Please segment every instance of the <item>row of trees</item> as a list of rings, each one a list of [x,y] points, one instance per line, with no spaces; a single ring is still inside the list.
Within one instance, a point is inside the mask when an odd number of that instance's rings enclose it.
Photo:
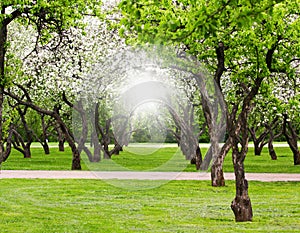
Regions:
[[[297,142],[299,131],[299,31],[299,3],[292,1],[197,1],[128,1],[120,1],[116,8],[107,4],[102,6],[96,1],[57,1],[50,3],[46,1],[17,3],[8,1],[1,1],[0,35],[0,163],[6,160],[13,146],[23,153],[25,157],[30,157],[30,144],[37,140],[43,145],[45,153],[49,153],[47,142],[51,134],[59,140],[62,150],[64,141],[68,142],[73,152],[72,169],[81,169],[80,154],[83,150],[92,162],[100,162],[102,152],[105,159],[122,150],[122,146],[127,144],[131,134],[139,132],[140,128],[129,125],[132,115],[113,114],[120,86],[128,74],[128,67],[141,66],[143,57],[130,52],[125,42],[133,47],[137,45],[147,50],[152,47],[160,48],[162,44],[176,49],[175,59],[183,60],[184,66],[174,67],[169,64],[156,64],[160,72],[169,74],[167,81],[172,87],[180,86],[184,91],[189,104],[176,103],[172,108],[163,106],[163,126],[174,135],[187,159],[194,160],[198,169],[206,169],[213,157],[211,170],[213,187],[225,185],[222,166],[225,157],[231,148],[236,178],[236,196],[231,205],[237,221],[252,221],[252,208],[244,172],[244,163],[250,138],[254,140],[256,154],[260,154],[263,145],[268,144],[271,157],[275,160],[276,156],[272,143],[282,133],[293,152],[295,165],[300,164],[300,156]],[[199,138],[206,130],[213,145],[203,159],[198,143]],[[219,149],[219,130],[227,133],[225,144]],[[203,77],[202,66],[206,67],[214,82]],[[87,140],[93,145],[92,149],[85,145]],[[112,150],[107,146],[112,143],[116,144]],[[156,118],[157,124],[161,125],[162,119]],[[104,20],[104,13],[108,10],[108,16]],[[193,59],[181,53],[193,55]],[[182,68],[193,64],[191,69]],[[141,75],[145,71],[134,71]],[[120,122],[121,126],[111,129]],[[157,102],[165,97],[159,96]],[[214,90],[208,91],[212,85]]]
[[[226,101],[228,139],[217,156],[212,168],[223,163],[224,157],[230,148],[232,149],[232,158],[236,179],[236,196],[231,205],[237,221],[252,220],[252,211],[251,202],[248,193],[248,184],[244,172],[244,162],[248,149],[249,134],[248,128],[253,136],[256,128],[249,126],[250,116],[254,107],[258,108],[263,106],[258,104],[254,106],[255,100],[261,98],[266,101],[266,96],[273,95],[277,101],[270,101],[278,111],[274,118],[266,122],[261,120],[260,124],[266,126],[270,132],[275,124],[276,118],[281,114],[283,118],[283,132],[294,153],[294,164],[299,164],[299,151],[297,145],[296,129],[291,125],[297,118],[297,111],[293,113],[293,109],[299,108],[299,90],[295,90],[300,81],[296,71],[299,63],[299,4],[293,1],[198,1],[155,1],[150,3],[142,0],[133,2],[127,1],[122,1],[120,7],[124,16],[121,20],[122,33],[128,39],[129,43],[140,43],[145,44],[149,43],[170,44],[177,46],[184,46],[185,50],[195,56],[215,73],[215,80],[222,92]],[[280,99],[272,88],[277,86],[281,91],[282,86],[277,84],[285,80],[287,84],[294,83],[293,89],[283,89],[290,93],[291,99],[286,99],[287,95]],[[217,184],[223,184],[223,177],[222,170],[218,170],[217,178]],[[292,107],[292,111],[287,110],[290,103]],[[203,101],[202,106],[206,106]]]

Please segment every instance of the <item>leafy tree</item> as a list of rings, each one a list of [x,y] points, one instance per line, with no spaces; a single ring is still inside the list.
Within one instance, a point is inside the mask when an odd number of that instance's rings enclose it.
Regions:
[[[281,116],[282,120],[282,132],[293,154],[294,161],[294,165],[300,165],[300,154],[298,146],[299,130],[299,126],[300,122],[299,121],[300,117],[299,112],[299,80],[300,82],[298,64],[294,64],[295,70],[295,77],[291,77],[284,74],[278,77],[275,81],[277,88],[274,88],[273,92],[278,98],[275,106],[277,113]]]
[[[252,209],[250,199],[248,195],[248,184],[244,174],[244,160],[248,150],[248,117],[252,108],[252,103],[259,91],[260,87],[264,80],[272,75],[277,75],[282,72],[292,75],[291,62],[299,53],[298,49],[299,15],[299,3],[291,1],[196,1],[154,1],[150,2],[141,0],[132,2],[123,0],[119,5],[123,16],[120,20],[120,34],[126,37],[128,43],[135,44],[172,44],[182,48],[194,55],[210,67],[216,83],[222,91],[226,98],[227,124],[229,137],[215,161],[211,170],[215,169],[216,184],[225,184],[221,167],[224,157],[231,147],[236,179],[236,196],[231,205],[237,221],[247,221],[252,220]],[[205,110],[206,102],[201,103]],[[209,116],[211,112],[204,112]]]
[[[4,95],[5,89],[12,84],[13,78],[14,77],[9,74],[13,67],[8,65],[6,53],[9,47],[8,28],[11,23],[17,21],[22,24],[34,27],[37,30],[36,41],[46,44],[53,35],[52,33],[56,33],[57,37],[61,36],[61,32],[71,26],[78,25],[80,19],[86,14],[97,14],[100,8],[100,5],[98,1],[91,0],[85,1],[30,1],[17,1],[5,0],[0,3],[1,12],[0,19],[0,162],[2,162],[5,154],[3,131],[3,111]],[[79,155],[74,156],[72,168],[75,169],[80,169],[80,160]],[[43,113],[51,113],[46,111]]]

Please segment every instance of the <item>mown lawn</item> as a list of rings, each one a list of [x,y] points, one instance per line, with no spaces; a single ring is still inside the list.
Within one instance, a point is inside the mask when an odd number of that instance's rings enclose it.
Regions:
[[[157,171],[195,171],[195,166],[189,164],[189,161],[186,161],[180,151],[175,147],[169,147],[156,149],[145,147],[141,147],[137,148],[126,148],[120,155],[112,157],[112,160],[103,160],[99,163],[90,163],[84,153],[82,156],[82,170],[98,170],[103,171],[112,170]],[[6,162],[2,164],[2,169],[23,170],[70,170],[72,157],[70,149],[67,146],[65,152],[59,152],[56,147],[51,148],[51,155],[44,155],[42,148],[34,147],[32,150],[32,159],[24,159],[20,153],[14,150]],[[268,154],[267,148],[264,148],[261,156],[255,156],[253,152],[253,148],[249,148],[249,151],[245,161],[245,168],[246,172],[269,173],[300,173],[300,166],[294,166],[292,154],[288,147],[275,147],[278,156],[278,160],[274,161],[271,160]],[[226,158],[224,164],[224,172],[233,172],[233,168],[231,158],[231,154],[229,153]],[[204,155],[207,150],[206,148],[202,148],[202,154]]]
[[[230,205],[235,193],[234,181],[226,181],[226,187],[216,188],[211,187],[210,181],[170,181],[106,180],[84,180],[64,179],[60,180],[28,179],[0,179],[0,232],[42,232],[131,232],[300,232],[300,182],[249,182],[249,192],[252,202],[254,215],[253,222],[236,223]],[[176,170],[195,171],[194,165],[190,165],[175,147],[157,149],[142,147],[136,149],[128,148],[118,156],[114,156],[112,160],[104,160],[99,163],[90,163],[82,155],[82,164],[83,170],[99,170],[172,171]],[[51,170],[70,170],[72,156],[69,148],[64,152],[59,152],[56,147],[51,148],[51,155],[44,155],[42,149],[34,147],[32,151],[32,159],[23,159],[20,153],[14,151],[6,162],[2,164],[2,169]],[[254,156],[251,147],[245,162],[246,172],[279,172],[300,173],[300,167],[293,165],[292,155],[288,147],[276,148],[278,155],[278,161],[271,161],[265,149],[262,156]],[[230,155],[225,160],[224,171],[229,172],[233,171]],[[201,152],[205,153],[205,147]]]
[[[145,190],[133,190],[121,189],[110,185],[100,180],[80,180],[2,179],[0,197],[0,231],[12,233],[28,232],[32,233],[39,232],[43,233],[64,232],[115,232],[189,232],[193,233],[198,232],[300,232],[300,183],[292,182],[276,182],[272,183],[250,182],[250,194],[254,215],[253,222],[239,223],[234,222],[234,216],[230,208],[230,203],[234,196],[234,182],[227,181],[227,187],[217,188],[210,187],[210,181],[172,181],[156,188]],[[150,183],[156,181],[139,181]]]

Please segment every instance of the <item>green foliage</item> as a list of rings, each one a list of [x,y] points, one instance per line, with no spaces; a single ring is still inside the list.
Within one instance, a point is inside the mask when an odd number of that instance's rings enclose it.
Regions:
[[[59,34],[64,30],[72,26],[81,26],[84,24],[80,21],[84,16],[86,14],[94,14],[100,16],[101,10],[101,2],[94,0],[80,1],[82,0],[52,1],[42,0],[33,2],[31,1],[19,1],[5,0],[0,3],[1,12],[0,17],[0,27],[7,29],[8,25],[13,21],[17,21],[21,24],[26,26],[35,28],[37,32],[37,41],[44,45],[48,43],[50,39]],[[9,85],[15,76],[22,75],[20,72],[20,61],[14,57],[14,54],[7,54],[6,61],[4,66],[6,75],[0,79],[0,85]],[[0,50],[7,50],[10,44],[9,38],[4,38],[0,45]],[[14,60],[10,62],[13,58]]]
[[[192,46],[192,50],[197,48],[197,43],[203,39],[213,37],[214,42],[218,42],[220,38],[216,38],[218,34],[230,27],[232,29],[239,30],[239,28],[250,25],[264,14],[269,12],[272,8],[275,2],[267,0],[263,1],[242,2],[232,1],[195,1],[191,0],[181,1],[174,1],[170,0],[162,1],[153,1],[150,3],[144,0],[132,1],[123,0],[119,5],[123,16],[120,23],[126,31],[130,41],[137,39],[142,42],[160,42],[164,43],[173,42],[179,42],[187,45]],[[139,33],[135,36],[135,32]]]
[[[223,42],[227,49],[225,53],[225,65],[230,82],[223,82],[223,91],[226,95],[228,102],[240,102],[247,91],[242,89],[241,83],[249,87],[254,85],[254,80],[258,77],[270,77],[270,71],[277,73],[283,70],[289,77],[296,74],[290,63],[292,59],[299,56],[299,17],[300,1],[272,1],[268,0],[258,1],[194,1],[190,0],[182,1],[151,1],[139,0],[137,1],[121,1],[119,7],[122,13],[122,18],[119,25],[122,30],[122,34],[130,44],[157,44],[180,45],[188,52],[198,57],[200,61],[205,63],[211,71],[215,73],[216,61],[215,48],[219,41]],[[266,61],[267,51],[274,47],[278,47],[273,55],[270,68]]]
[[[148,129],[138,129],[137,131],[132,134],[132,141],[135,142],[141,143],[144,142],[149,142],[151,140],[151,136]]]

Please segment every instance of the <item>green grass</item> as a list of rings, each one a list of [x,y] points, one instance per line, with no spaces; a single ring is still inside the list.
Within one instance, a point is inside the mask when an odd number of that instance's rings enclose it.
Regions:
[[[11,170],[70,170],[72,161],[72,155],[71,151],[69,147],[67,147],[64,152],[59,152],[57,148],[50,148],[50,155],[45,155],[42,148],[31,148],[32,158],[28,158],[24,159],[21,153],[15,150],[13,150],[7,161],[2,164],[2,169]]]
[[[125,151],[118,156],[113,156],[111,160],[103,160],[99,163],[90,163],[85,155],[82,156],[82,170],[98,170],[102,171],[113,170],[155,171],[195,171],[195,166],[190,164],[178,150],[176,147],[169,147],[158,149],[143,147],[137,148],[125,148]],[[51,155],[44,155],[42,148],[36,146],[32,148],[32,159],[24,159],[20,153],[14,150],[6,162],[2,164],[2,169],[11,170],[70,170],[72,157],[70,148],[66,147],[65,152],[59,152],[57,148],[52,145],[51,151]],[[267,148],[264,148],[261,156],[255,156],[253,152],[253,148],[249,148],[249,152],[245,161],[245,168],[246,172],[263,173],[300,173],[300,166],[294,166],[292,153],[288,147],[275,147],[279,159],[273,162],[270,158]],[[231,153],[228,153],[224,163],[224,172],[233,172],[233,168],[231,158]],[[205,155],[207,148],[202,148],[203,155]]]
[[[288,182],[265,183],[261,182],[249,182],[254,215],[253,222],[239,223],[234,222],[234,216],[230,208],[230,203],[234,196],[234,182],[228,181],[226,187],[218,188],[211,187],[209,181],[172,181],[156,188],[141,191],[121,189],[110,185],[100,180],[78,180],[2,179],[0,196],[1,200],[0,209],[0,231],[12,233],[27,232],[33,233],[72,232],[140,232],[234,232],[300,232],[300,183]],[[150,183],[156,181],[139,181]]]
[[[263,148],[262,155],[260,156],[254,156],[254,148],[249,148],[249,151],[245,160],[245,168],[246,172],[257,173],[300,173],[300,166],[294,166],[293,161],[293,155],[288,147],[276,147],[275,150],[277,154],[278,158],[277,160],[271,160],[270,156],[269,156],[267,148]],[[231,153],[226,156],[224,163],[224,172],[233,172]]]
[[[119,181],[87,180],[4,179],[0,179],[1,185],[0,200],[0,232],[18,233],[23,232],[37,233],[58,232],[181,232],[300,232],[300,182],[249,182],[249,192],[252,202],[254,217],[252,222],[236,223],[229,205],[235,194],[234,181],[226,181],[226,187],[218,188],[211,187],[210,181],[139,181],[123,180]],[[164,148],[156,150],[144,147],[135,149],[129,148],[111,160],[104,160],[99,163],[89,163],[83,155],[82,170],[156,170],[169,171],[176,170],[195,171],[194,165],[190,165],[180,153],[176,153],[177,148]],[[51,155],[44,155],[42,149],[35,146],[32,150],[32,159],[24,159],[20,153],[14,150],[7,161],[1,165],[3,169],[48,170],[70,170],[72,155],[68,146],[65,152],[59,152],[56,147],[51,147]],[[300,166],[294,166],[292,155],[288,147],[275,148],[278,155],[278,161],[272,161],[264,148],[262,156],[253,156],[253,148],[250,148],[245,163],[246,172],[277,172],[300,173]],[[233,171],[230,153],[228,154],[224,166],[224,171],[229,172]]]

